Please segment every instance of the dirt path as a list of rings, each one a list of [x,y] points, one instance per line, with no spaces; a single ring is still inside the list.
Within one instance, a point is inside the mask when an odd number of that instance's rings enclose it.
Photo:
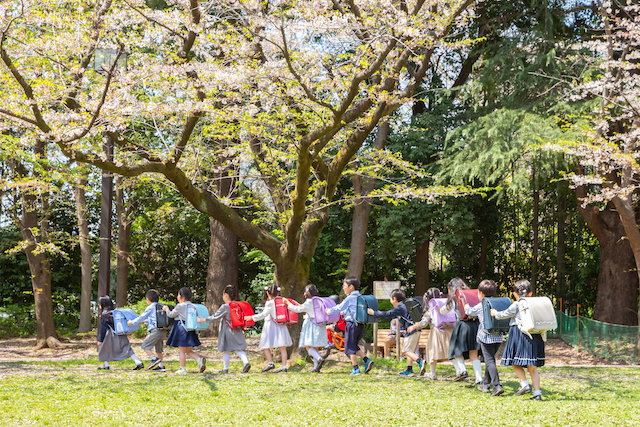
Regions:
[[[0,340],[0,362],[51,361],[61,361],[91,357],[97,357],[97,347],[94,339],[86,338],[76,340],[66,340],[61,348],[35,350],[35,338],[20,338],[5,340]],[[546,366],[592,366],[625,365],[626,363],[613,361],[600,358],[581,352],[558,339],[549,339],[546,345]],[[221,360],[222,355],[217,352],[217,340],[205,338],[201,340],[203,345],[201,349],[212,360]],[[251,338],[247,340],[249,345],[248,353],[251,358],[262,354],[257,348],[258,339]],[[178,353],[177,349],[168,348],[166,352],[166,360],[178,360]],[[143,355],[139,345],[142,340],[136,339],[130,339],[138,356]],[[339,359],[340,355],[333,352],[331,358]]]

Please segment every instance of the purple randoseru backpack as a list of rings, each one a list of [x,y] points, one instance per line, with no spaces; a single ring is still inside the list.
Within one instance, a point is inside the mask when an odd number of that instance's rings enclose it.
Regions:
[[[313,311],[315,318],[313,322],[319,325],[324,325],[334,323],[338,321],[340,317],[340,313],[336,313],[329,315],[325,314],[325,310],[336,306],[335,301],[328,297],[316,297],[318,296],[312,298],[312,303]]]
[[[448,314],[444,315],[439,312],[440,308],[446,304],[447,300],[446,298],[436,298],[429,300],[429,305],[431,317],[431,321],[433,326],[441,331],[446,328],[452,328],[456,322],[456,318],[455,311],[451,310]]]

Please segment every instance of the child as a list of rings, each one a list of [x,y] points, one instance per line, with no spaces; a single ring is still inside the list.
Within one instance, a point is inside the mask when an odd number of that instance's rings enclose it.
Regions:
[[[231,317],[231,312],[229,304],[237,299],[237,289],[232,285],[227,285],[224,290],[222,297],[224,304],[220,306],[216,313],[206,318],[198,317],[197,321],[201,323],[204,322],[210,322],[220,320],[224,318],[224,321],[220,321],[218,340],[218,351],[223,353],[223,365],[222,374],[227,374],[229,367],[231,351],[235,351],[242,361],[244,365],[241,373],[246,373],[250,371],[251,365],[244,351],[247,346],[243,330],[240,328],[234,329],[230,327]]]
[[[305,302],[301,305],[296,305],[292,304],[286,299],[284,300],[290,310],[297,313],[305,312],[304,320],[300,334],[299,347],[306,347],[307,352],[312,357],[314,364],[314,368],[310,372],[319,373],[325,360],[318,354],[318,349],[328,345],[328,339],[325,326],[314,323],[315,317],[312,304],[312,298],[320,295],[315,285],[310,284],[305,287],[304,292]]]
[[[191,304],[192,292],[188,287],[182,287],[179,291],[177,297],[178,303],[173,310],[169,310],[168,306],[163,306],[163,310],[167,312],[168,317],[174,318],[178,318],[181,322],[175,322],[167,339],[166,346],[178,347],[179,351],[179,359],[180,367],[176,374],[186,374],[186,360],[187,356],[191,358],[197,362],[200,374],[204,372],[206,368],[206,358],[199,355],[193,351],[193,346],[200,346],[201,344],[195,331],[187,331],[184,324],[186,320],[187,308],[188,304]]]
[[[386,338],[385,342],[383,343],[384,347],[384,355],[385,359],[390,359],[390,349],[396,346],[397,319],[393,318],[390,322],[390,331]]]
[[[373,368],[373,360],[367,358],[365,354],[360,348],[358,344],[362,338],[364,330],[364,324],[360,324],[356,323],[354,315],[357,305],[357,298],[360,294],[359,291],[360,283],[358,279],[354,277],[346,277],[343,282],[342,288],[347,297],[339,304],[331,308],[326,310],[327,315],[339,312],[343,315],[346,322],[344,337],[345,335],[344,352],[351,360],[352,364],[352,370],[351,375],[357,375],[361,374],[357,361],[359,355],[363,360],[366,374]]]
[[[424,374],[425,378],[432,380],[437,380],[436,367],[438,362],[444,362],[448,359],[450,339],[453,332],[453,327],[445,328],[441,330],[432,326],[429,335],[426,346],[426,362],[423,363],[420,375]],[[423,328],[430,324],[432,320],[429,308],[429,300],[436,298],[442,298],[443,296],[439,289],[435,288],[431,288],[424,294],[424,313],[421,321],[408,327],[407,331],[412,332]],[[429,374],[424,373],[427,363],[431,369]],[[446,310],[445,306],[440,308]]]
[[[475,376],[475,382],[472,387],[482,382],[482,372],[481,363],[478,357],[478,351],[480,347],[476,339],[479,321],[475,318],[462,321],[456,299],[456,291],[459,289],[469,289],[465,282],[457,277],[448,282],[448,299],[445,305],[441,310],[441,314],[448,314],[451,310],[455,310],[457,320],[453,329],[450,341],[448,357],[452,362],[456,371],[456,376],[453,381],[462,381],[468,378],[468,374],[464,362],[466,358],[471,360]]]
[[[104,362],[103,366],[98,367],[98,370],[110,370],[109,361],[120,361],[130,358],[137,364],[132,370],[139,370],[144,368],[143,364],[135,354],[131,346],[127,335],[116,335],[114,332],[113,310],[116,308],[114,303],[109,296],[103,296],[98,299],[98,307],[102,311],[100,328],[97,339],[98,345],[98,356],[100,362]]]
[[[481,302],[471,308],[465,304],[465,312],[471,316],[477,316],[479,320],[479,325],[477,335],[477,340],[481,348],[485,363],[485,375],[482,383],[477,387],[480,392],[490,392],[490,385],[493,384],[493,391],[491,391],[491,396],[497,396],[503,394],[504,390],[500,382],[495,360],[495,354],[499,347],[503,341],[503,332],[491,333],[484,328],[484,318],[482,304]],[[478,291],[478,296],[481,301],[486,297],[491,297],[495,295],[496,291],[496,285],[494,281],[490,280],[484,280],[479,284]]]
[[[530,281],[524,279],[516,282],[513,286],[513,294],[516,301],[504,311],[491,310],[491,315],[498,319],[511,318],[507,342],[502,356],[501,365],[506,366],[513,365],[514,370],[521,382],[521,388],[514,394],[519,396],[531,392],[531,387],[526,378],[526,374],[523,367],[527,366],[533,385],[533,400],[541,400],[540,377],[537,368],[545,365],[545,343],[546,333],[529,335],[521,331],[522,322],[519,299],[523,297],[530,297],[532,294]]]
[[[390,301],[394,308],[388,311],[375,311],[369,307],[368,314],[378,318],[382,317],[387,319],[400,318],[400,329],[406,331],[404,337],[402,349],[402,355],[407,358],[407,369],[399,374],[402,376],[413,376],[413,363],[418,362],[420,372],[422,368],[422,361],[416,353],[421,333],[418,329],[409,330],[409,314],[404,302],[406,298],[405,292],[400,289],[393,289],[390,295]]]
[[[146,299],[147,307],[141,315],[137,318],[127,322],[129,326],[135,323],[147,321],[147,334],[140,347],[151,357],[151,362],[148,368],[156,371],[160,371],[164,372],[166,370],[163,365],[163,342],[166,337],[166,332],[157,327],[156,308],[159,301],[159,295],[158,291],[154,289],[149,289],[145,295]],[[156,354],[152,353],[155,348]]]
[[[264,310],[259,314],[251,316],[246,316],[245,319],[252,319],[256,321],[265,319],[259,346],[263,350],[268,363],[262,372],[266,372],[275,368],[270,348],[279,348],[282,362],[281,367],[274,371],[274,373],[287,372],[287,361],[288,357],[286,347],[291,346],[293,343],[286,325],[277,323],[276,320],[276,309],[274,300],[280,293],[280,288],[275,284],[265,287],[265,294],[263,298]]]

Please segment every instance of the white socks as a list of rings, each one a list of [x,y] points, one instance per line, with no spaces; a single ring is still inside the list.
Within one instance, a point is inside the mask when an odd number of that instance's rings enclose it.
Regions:
[[[231,352],[223,352],[223,369],[228,371],[230,363]],[[236,351],[236,353],[243,363],[246,366],[249,362],[245,352],[243,351]]]
[[[527,380],[522,381],[520,383],[521,387],[525,387],[529,385],[529,381]]]
[[[474,370],[475,376],[475,382],[477,383],[482,382],[483,378],[482,376],[482,372],[481,361],[477,359],[471,362]]]
[[[104,367],[107,368],[109,368],[109,362],[107,361],[104,362]]]
[[[458,356],[452,360],[452,364],[453,363],[456,370],[456,374],[459,375],[466,371],[466,368],[464,363],[464,359],[462,356]]]
[[[435,379],[436,377],[436,372],[437,362],[432,362],[434,363],[429,364],[430,368],[430,373],[432,378]]]
[[[308,350],[308,354],[312,357],[314,364],[314,368],[317,368],[319,357],[320,359],[320,356],[316,349],[312,347]]]
[[[135,365],[139,365],[143,363],[142,362],[134,353],[133,355],[129,357],[137,364]]]
[[[245,352],[243,351],[236,351],[236,353],[243,363],[245,365],[247,365],[249,362]]]

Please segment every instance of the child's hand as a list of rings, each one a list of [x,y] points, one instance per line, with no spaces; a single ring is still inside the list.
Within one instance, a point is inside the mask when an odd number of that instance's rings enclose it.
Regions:
[[[328,314],[329,314],[329,309],[325,309],[325,313]]]
[[[368,307],[367,312],[369,315],[373,315],[374,314],[374,310],[370,308],[369,309]]]
[[[469,304],[465,304],[464,309],[465,307],[465,312],[467,309],[468,311],[470,307]]]
[[[417,326],[416,325],[412,325],[407,328],[407,332],[411,333],[417,329]]]
[[[163,309],[163,311],[167,312],[169,311],[169,307],[165,305],[164,305],[162,309]]]
[[[244,319],[245,321],[249,321],[252,320],[252,316],[245,316]]]
[[[128,322],[127,320],[127,325],[130,326],[134,323],[130,320]]]
[[[290,301],[286,298],[283,298],[283,301],[287,306],[290,305]]]
[[[497,312],[497,310],[495,309],[491,309],[490,312],[491,316],[494,317],[496,316]]]
[[[202,323],[206,322],[206,319],[200,316],[197,317],[197,321],[198,323]]]
[[[100,347],[102,344],[102,342],[97,342],[98,347]]]

